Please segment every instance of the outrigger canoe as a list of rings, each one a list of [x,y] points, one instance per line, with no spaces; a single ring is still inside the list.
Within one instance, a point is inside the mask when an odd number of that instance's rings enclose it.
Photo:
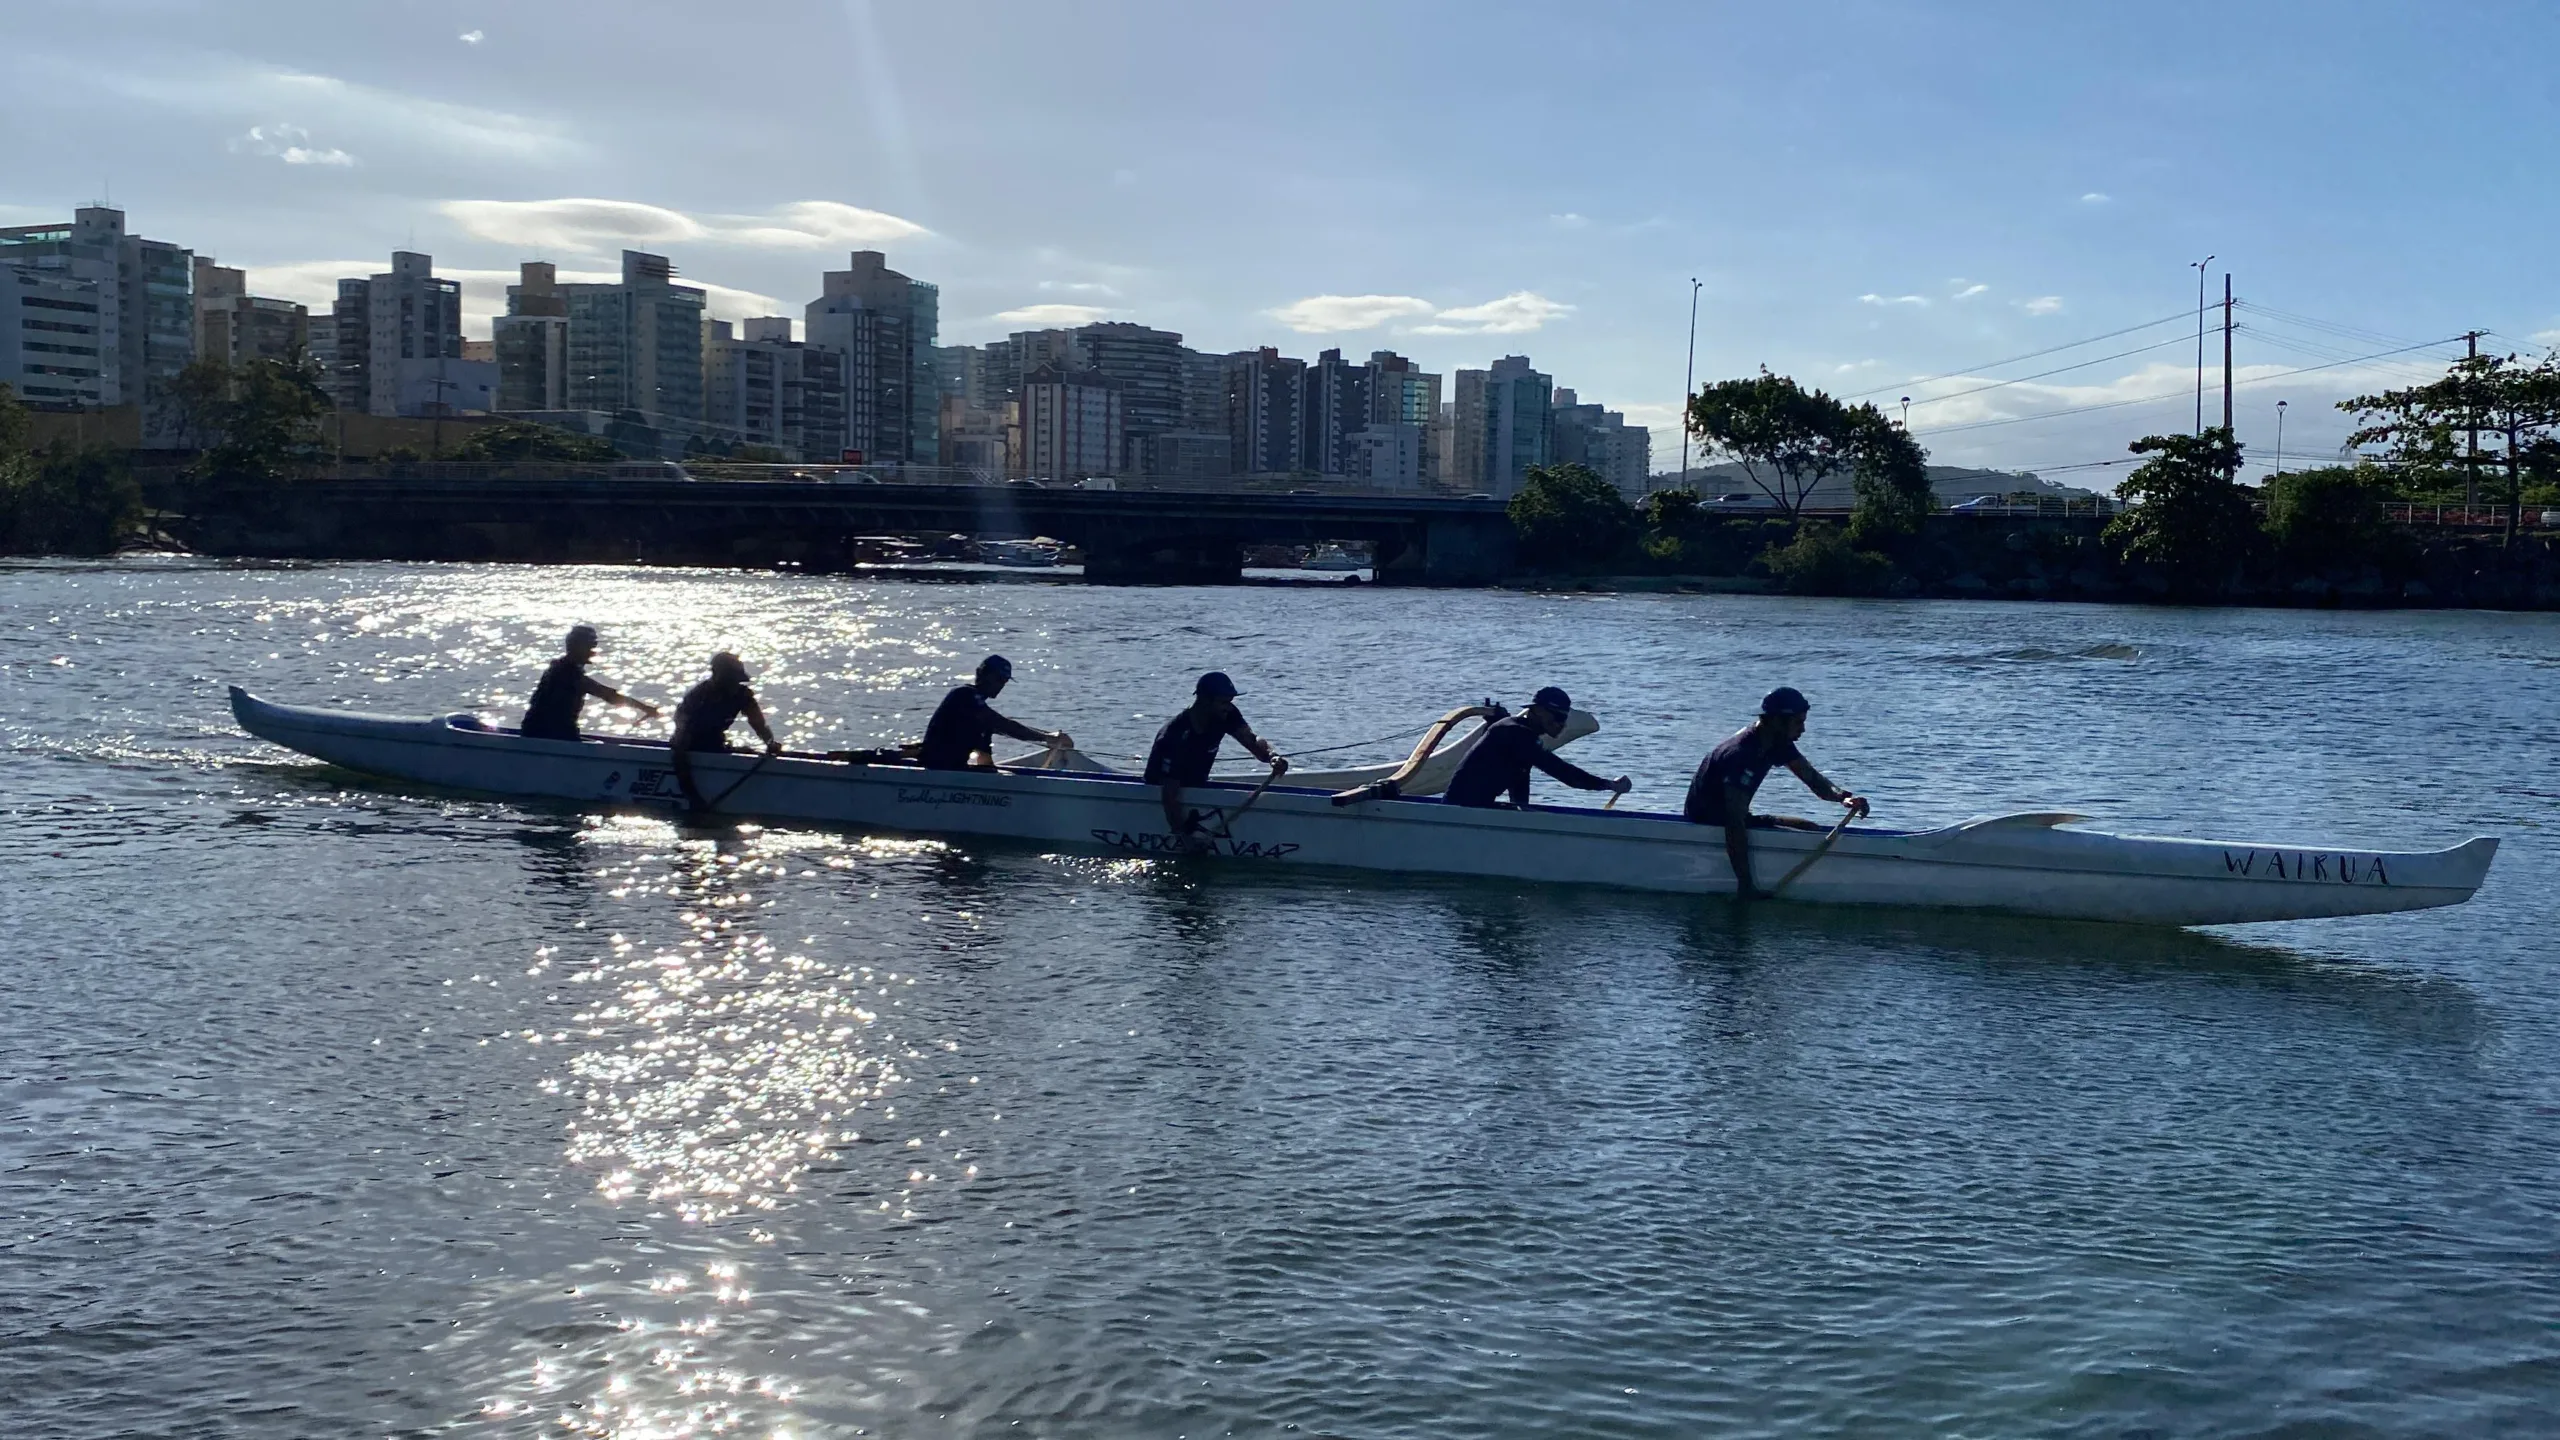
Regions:
[[[2038,812],[1989,816],[1935,829],[1754,830],[1754,854],[1762,884],[1790,875],[1785,898],[1802,902],[1998,911],[2029,916],[2179,926],[2232,924],[2405,911],[2462,903],[2482,884],[2499,842],[2483,836],[2443,850],[2395,852],[2332,846],[2120,836],[2079,827],[2085,816]],[[1701,895],[1733,893],[1721,830],[1668,814],[1551,806],[1479,810],[1402,797],[1352,801],[1320,788],[1217,783],[1187,793],[1209,824],[1209,855],[1237,862],[1595,885]],[[954,772],[790,753],[770,758],[744,753],[696,755],[697,784],[725,816],[911,834],[985,836],[1143,857],[1179,854],[1155,788],[1127,775],[1018,767]],[[396,717],[273,704],[232,687],[231,708],[244,730],[275,744],[362,774],[471,792],[593,807],[674,811],[683,803],[664,743],[601,737],[572,742],[530,739],[467,715]]]

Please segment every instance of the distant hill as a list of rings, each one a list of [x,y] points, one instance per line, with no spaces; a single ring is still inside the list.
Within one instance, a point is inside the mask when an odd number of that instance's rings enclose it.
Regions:
[[[2094,492],[2045,480],[2031,472],[2011,472],[1965,467],[1930,465],[1927,469],[1932,492],[1941,500],[1953,504],[1979,495],[2029,492],[2048,498],[2086,498]],[[1692,468],[1687,472],[1690,486],[1706,496],[1735,492],[1756,492],[1738,466],[1724,465]],[[1818,487],[1808,503],[1816,507],[1846,507],[1854,502],[1854,489],[1848,477],[1841,475]],[[1681,482],[1673,472],[1658,472],[1649,478],[1649,489],[1671,488]]]

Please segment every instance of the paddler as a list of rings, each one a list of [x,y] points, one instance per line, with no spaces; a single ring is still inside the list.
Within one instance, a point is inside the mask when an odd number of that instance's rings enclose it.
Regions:
[[[1257,736],[1234,703],[1238,690],[1225,672],[1211,671],[1198,677],[1193,702],[1161,727],[1146,761],[1142,779],[1160,787],[1163,807],[1170,831],[1177,837],[1190,838],[1199,830],[1199,821],[1182,806],[1183,789],[1206,784],[1223,742],[1230,737],[1271,768],[1274,778],[1286,772],[1288,762]]]
[[[1606,781],[1558,757],[1541,742],[1562,733],[1572,710],[1570,697],[1558,686],[1538,689],[1529,708],[1491,724],[1466,757],[1445,789],[1444,803],[1475,808],[1496,808],[1507,791],[1512,807],[1527,808],[1533,767],[1577,789],[1624,793],[1632,787],[1626,775]]]
[[[1751,812],[1752,798],[1769,771],[1783,764],[1820,798],[1842,804],[1858,817],[1869,813],[1867,800],[1831,783],[1803,757],[1794,744],[1806,732],[1809,702],[1798,689],[1782,686],[1765,696],[1757,721],[1716,745],[1698,767],[1684,802],[1684,817],[1693,823],[1721,825],[1739,900],[1769,898],[1753,881],[1749,833],[1753,825],[1771,826],[1787,823],[1770,817],[1754,817]]]
[[[1013,673],[1012,664],[1002,655],[988,655],[976,668],[972,681],[949,691],[930,719],[918,752],[923,767],[940,771],[994,767],[990,746],[996,734],[1047,745],[1054,750],[1072,749],[1074,741],[1064,732],[1043,731],[1010,719],[995,711],[990,702],[1005,688]]]
[[[723,651],[711,656],[709,677],[692,687],[676,707],[669,746],[672,765],[690,807],[698,811],[710,808],[694,783],[690,758],[693,752],[728,753],[727,731],[742,715],[764,743],[767,756],[781,753],[782,745],[774,735],[749,684],[748,669],[735,654]]]
[[[609,704],[635,709],[652,720],[661,713],[656,706],[625,695],[585,673],[599,646],[599,633],[592,625],[578,624],[567,633],[563,655],[551,662],[537,685],[518,729],[524,737],[571,741],[580,740],[578,722],[583,705],[590,695]]]

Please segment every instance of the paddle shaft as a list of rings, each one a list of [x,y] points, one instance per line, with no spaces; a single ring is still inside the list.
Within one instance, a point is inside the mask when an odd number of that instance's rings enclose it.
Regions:
[[[703,808],[703,813],[712,813],[754,775],[779,752],[769,749],[762,753],[716,797],[707,800]]]
[[[1218,811],[1220,832],[1218,838],[1232,839],[1232,822],[1243,817],[1280,776],[1281,770],[1276,764],[1269,774],[1249,795],[1247,799],[1232,812]]]
[[[1842,819],[1828,832],[1812,853],[1794,867],[1772,887],[1768,893],[1770,898],[1775,898],[1825,854],[1857,815],[1855,809],[1844,808]]]

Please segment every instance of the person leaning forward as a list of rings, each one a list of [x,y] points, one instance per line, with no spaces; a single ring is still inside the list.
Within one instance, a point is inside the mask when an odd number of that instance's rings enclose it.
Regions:
[[[990,655],[978,665],[972,681],[949,691],[929,721],[917,755],[925,768],[938,771],[994,767],[990,746],[997,733],[1027,741],[1044,743],[1055,749],[1072,749],[1073,739],[1064,732],[1044,731],[1012,720],[995,711],[990,703],[1009,683],[1013,667],[1003,655]]]
[[[661,713],[655,705],[626,696],[585,673],[600,643],[596,628],[580,623],[567,632],[563,655],[551,662],[538,683],[518,729],[527,738],[575,741],[581,739],[578,723],[585,700],[591,696],[611,704],[635,709],[652,719]]]
[[[1830,782],[1803,757],[1794,744],[1805,733],[1810,702],[1796,689],[1782,686],[1765,696],[1756,722],[1716,745],[1696,770],[1683,805],[1684,818],[1697,824],[1722,825],[1738,900],[1769,898],[1754,882],[1750,851],[1750,827],[1782,823],[1752,816],[1751,803],[1762,781],[1773,768],[1784,765],[1818,796],[1847,806],[1854,815],[1868,814],[1868,801]]]
[[[1160,728],[1146,761],[1142,779],[1159,787],[1169,830],[1178,837],[1190,837],[1200,828],[1197,819],[1186,811],[1181,801],[1184,788],[1207,784],[1222,742],[1231,737],[1271,768],[1275,778],[1287,771],[1287,762],[1254,732],[1233,702],[1238,692],[1229,676],[1214,670],[1198,677],[1194,701]]]
[[[692,687],[677,705],[669,745],[673,769],[691,809],[709,809],[694,781],[690,759],[694,752],[725,753],[730,750],[726,732],[742,715],[764,743],[767,755],[780,754],[782,746],[773,733],[750,686],[747,668],[736,655],[724,651],[711,656],[710,676]]]
[[[1476,808],[1495,808],[1507,791],[1512,807],[1527,807],[1533,767],[1566,784],[1582,790],[1624,792],[1632,787],[1628,776],[1606,781],[1556,756],[1542,741],[1562,733],[1571,711],[1571,701],[1564,690],[1550,685],[1539,690],[1527,710],[1489,725],[1448,783],[1443,803]]]

